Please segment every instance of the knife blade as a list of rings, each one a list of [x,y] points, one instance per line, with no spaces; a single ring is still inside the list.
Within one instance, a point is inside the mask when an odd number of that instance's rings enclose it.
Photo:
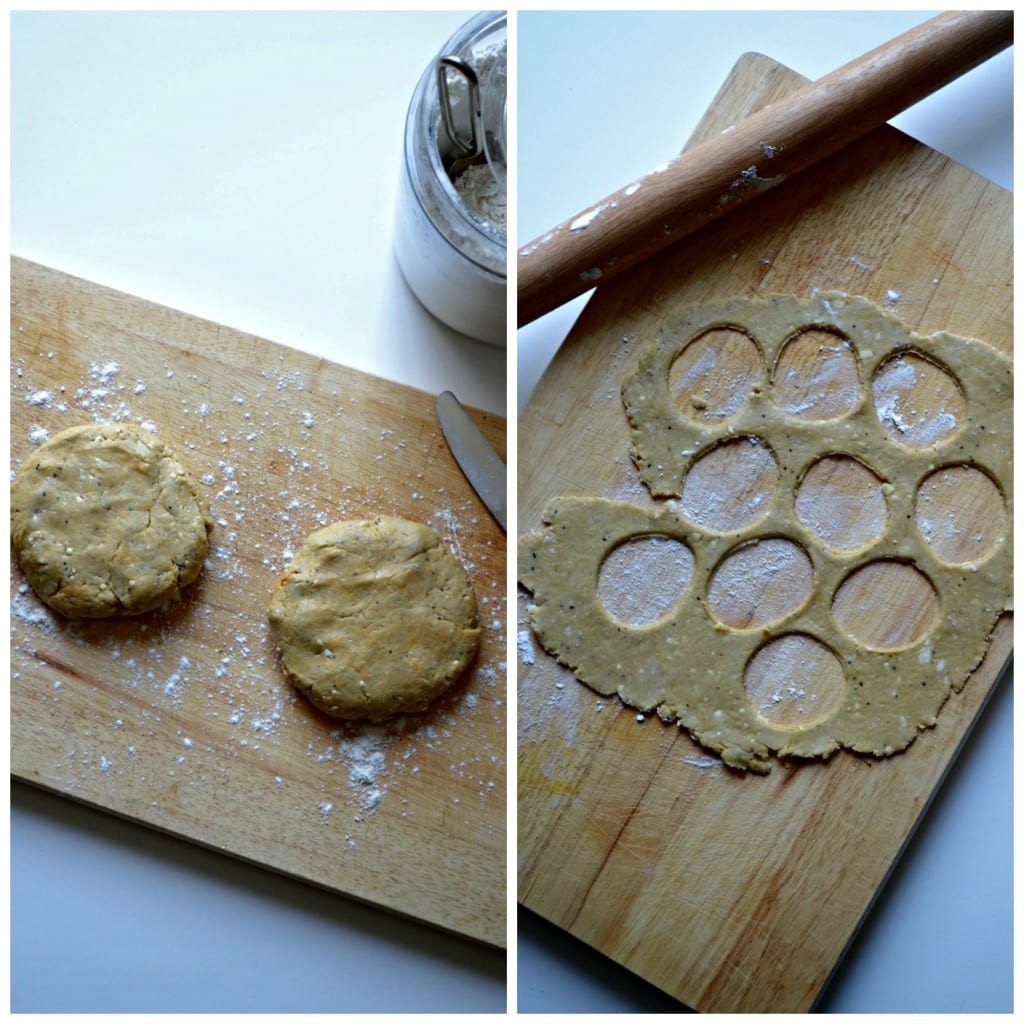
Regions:
[[[437,415],[443,434],[454,457],[470,484],[504,531],[506,531],[507,499],[507,471],[506,466],[453,393],[445,390],[437,398]]]

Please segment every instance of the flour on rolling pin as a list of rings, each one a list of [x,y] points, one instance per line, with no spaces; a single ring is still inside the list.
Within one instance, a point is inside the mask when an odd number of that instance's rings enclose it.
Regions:
[[[403,436],[402,424],[370,435],[360,418],[359,398],[332,392],[335,408],[330,416],[304,399],[310,382],[280,361],[239,382],[237,393],[214,393],[196,376],[158,364],[132,373],[111,358],[97,358],[73,378],[55,354],[42,352],[43,366],[12,359],[11,403],[25,432],[14,448],[38,444],[65,427],[87,422],[129,422],[155,434],[173,431],[175,446],[186,452],[207,497],[215,525],[195,600],[188,594],[140,620],[93,622],[64,619],[39,601],[16,566],[12,565],[12,682],[18,686],[23,668],[46,680],[47,693],[36,695],[57,713],[69,687],[96,686],[96,713],[106,740],[70,735],[63,762],[50,768],[62,774],[61,789],[74,794],[87,778],[117,787],[119,776],[137,775],[145,761],[153,769],[145,737],[173,731],[172,753],[160,767],[168,779],[201,788],[234,757],[244,754],[280,767],[279,746],[285,738],[301,755],[321,797],[307,809],[312,824],[344,830],[346,849],[355,849],[360,827],[389,796],[404,806],[403,787],[415,786],[425,751],[450,751],[451,772],[476,779],[480,800],[490,797],[502,768],[504,751],[483,749],[472,761],[456,758],[452,737],[473,729],[473,718],[494,713],[486,691],[503,689],[503,665],[477,664],[473,689],[457,688],[425,725],[408,715],[384,726],[327,725],[310,717],[280,670],[264,611],[274,582],[311,528],[364,511],[376,484],[386,494],[389,462],[417,440]],[[476,511],[472,503],[430,486],[422,475],[406,481],[423,520],[466,557],[458,537]],[[372,456],[357,482],[323,487],[336,442],[331,429],[339,422]],[[481,624],[504,635],[504,592],[480,593]],[[287,787],[286,767],[270,783]]]
[[[919,99],[1012,44],[1012,19],[1007,12],[953,12],[941,15],[774,103],[767,104],[724,132],[691,147],[663,167],[520,249],[517,279],[517,315],[521,327],[599,283],[603,284],[762,192],[794,177],[859,139]]]
[[[941,333],[922,339],[866,299],[818,292],[807,302],[779,295],[758,303],[741,300],[690,310],[665,325],[622,388],[637,470],[651,495],[671,499],[654,507],[580,495],[553,499],[543,515],[545,527],[520,538],[519,579],[534,596],[527,614],[540,643],[593,689],[682,726],[732,767],[768,771],[771,756],[824,757],[840,747],[882,757],[902,750],[935,721],[951,690],[960,690],[981,660],[997,620],[1012,602],[1012,383],[1010,362],[985,343]],[[733,376],[717,379],[718,358],[729,348]]]
[[[657,188],[657,177],[666,173],[671,168],[671,163],[663,163],[616,193],[559,225],[518,250],[519,258],[530,257],[554,241],[560,234],[581,235],[599,223],[602,216],[619,208],[647,189]],[[785,174],[765,175],[756,163],[741,169],[728,188],[717,196],[716,206],[722,209],[746,200],[750,195],[773,188],[784,181]],[[578,272],[579,281],[588,285],[597,284],[605,275],[600,264]],[[762,142],[759,147],[765,158],[771,160],[784,151],[785,145]],[[662,228],[667,239],[673,234],[673,229],[667,221]]]

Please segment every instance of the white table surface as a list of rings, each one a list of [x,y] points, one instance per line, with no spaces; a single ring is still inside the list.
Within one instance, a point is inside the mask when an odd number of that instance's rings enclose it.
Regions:
[[[506,352],[458,335],[427,315],[406,286],[392,254],[392,221],[406,109],[418,76],[471,10],[444,13],[162,14],[16,13],[11,22],[11,249],[19,256],[430,392],[451,389],[466,403],[504,414],[506,401]],[[13,786],[11,823],[11,1003],[15,1011],[503,1011],[506,1005],[506,956],[20,785]]]
[[[926,19],[932,12],[864,12],[569,14],[523,11],[519,17],[518,239],[522,245],[669,159],[685,142],[737,58],[746,51],[759,51],[810,78],[817,78]],[[821,1001],[819,1009],[835,1011],[1007,1011],[1012,1009],[1012,674],[1003,679],[949,777]],[[517,973],[519,1011],[620,1012],[679,1008],[671,999],[536,916],[520,910]],[[1005,187],[1012,188],[1012,58],[1009,50],[896,119],[897,127]],[[518,402],[520,410],[586,299],[579,299],[518,331]]]

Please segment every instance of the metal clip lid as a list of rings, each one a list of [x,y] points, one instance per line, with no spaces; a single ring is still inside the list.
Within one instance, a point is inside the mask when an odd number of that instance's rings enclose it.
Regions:
[[[469,161],[479,157],[483,150],[482,140],[484,135],[479,83],[476,73],[470,65],[457,56],[443,56],[438,59],[437,80],[440,100],[439,104],[445,131],[461,160]],[[448,70],[454,70],[466,80],[470,110],[468,140],[455,124]]]

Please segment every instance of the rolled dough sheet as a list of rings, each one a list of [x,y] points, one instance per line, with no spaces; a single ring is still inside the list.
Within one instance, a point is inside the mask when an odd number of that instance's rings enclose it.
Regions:
[[[864,298],[820,292],[807,301],[776,295],[761,303],[735,301],[698,308],[665,325],[622,388],[637,468],[652,495],[667,499],[648,508],[584,495],[558,498],[546,509],[543,527],[519,539],[519,580],[532,593],[531,624],[542,645],[593,689],[680,725],[734,768],[769,771],[771,756],[825,757],[840,747],[882,757],[902,750],[935,721],[951,690],[960,690],[982,658],[996,621],[1012,604],[1012,366],[988,344],[943,333],[921,338]],[[637,537],[672,538],[692,555],[692,573],[678,600],[654,622],[626,623],[611,613],[599,593],[602,568],[612,553]],[[883,527],[866,543],[839,549],[797,510],[797,495],[807,472],[829,457],[851,460],[878,479],[885,509]],[[684,412],[671,390],[672,367],[689,345],[721,329],[738,332],[755,345],[766,373],[753,373],[742,406],[710,422],[701,403]],[[807,595],[745,625],[722,623],[709,600],[718,573],[744,565],[768,542],[793,551],[789,572],[805,557],[811,573]],[[723,502],[716,525],[687,503],[687,476],[698,472],[701,459],[738,445],[769,453],[769,499],[742,509]],[[852,357],[857,386],[827,416],[812,402],[799,407],[785,403],[786,345],[823,331]],[[929,498],[954,477],[980,481],[996,495],[998,525],[981,546],[944,547],[927,514]],[[955,424],[942,412],[910,422],[882,376],[915,360],[943,378],[963,403]],[[862,634],[856,616],[870,600],[872,577],[883,572],[905,577],[930,597],[916,608],[892,609],[892,617],[917,615],[919,628]],[[787,679],[794,646],[802,646],[804,679]]]

